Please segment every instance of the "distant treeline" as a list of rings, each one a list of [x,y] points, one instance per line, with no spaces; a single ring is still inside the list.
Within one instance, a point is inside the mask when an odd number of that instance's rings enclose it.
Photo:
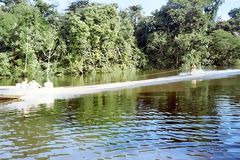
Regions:
[[[64,14],[60,13],[56,10],[56,6],[46,3],[41,0],[35,0],[31,2],[24,0],[0,0],[0,76],[2,77],[27,75],[31,77],[36,77],[40,75],[61,75],[69,74],[74,75],[84,74],[90,72],[109,72],[127,70],[146,69],[155,68],[159,69],[172,68],[187,68],[193,63],[199,66],[215,65],[219,66],[228,65],[232,65],[239,62],[240,46],[240,8],[233,9],[229,13],[230,19],[226,21],[220,20],[216,20],[217,10],[224,0],[169,0],[166,5],[159,7],[160,9],[153,12],[151,16],[144,16],[141,5],[131,6],[124,10],[119,10],[117,4],[107,4],[91,3],[87,0],[74,2],[70,5]]]

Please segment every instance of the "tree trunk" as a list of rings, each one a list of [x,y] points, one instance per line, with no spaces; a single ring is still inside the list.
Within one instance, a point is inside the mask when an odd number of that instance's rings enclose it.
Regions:
[[[50,59],[51,57],[49,52],[48,58],[47,71],[47,81],[49,81],[49,77],[50,63]]]

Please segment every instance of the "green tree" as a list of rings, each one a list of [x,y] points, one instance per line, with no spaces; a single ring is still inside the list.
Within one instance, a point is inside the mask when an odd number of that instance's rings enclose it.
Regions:
[[[126,12],[127,16],[131,19],[131,21],[134,25],[136,28],[137,26],[142,19],[143,17],[143,12],[142,14],[143,10],[142,12],[143,9],[141,5],[134,5],[129,7],[128,7],[125,12]]]
[[[33,6],[27,3],[19,3],[13,7],[13,14],[16,15],[16,16],[18,20],[17,25],[13,30],[13,32],[11,36],[11,44],[14,48],[14,52],[15,54],[19,59],[16,65],[20,68],[18,68],[20,73],[27,74],[32,77],[37,75],[40,70],[41,70],[41,66],[37,58],[36,51],[37,53],[37,47],[39,46],[38,41],[38,37],[37,33],[41,33],[41,27],[44,23],[44,20],[42,19],[40,14],[38,10]]]
[[[47,66],[46,73],[47,71],[46,77],[48,82],[50,79],[50,72],[51,62],[51,58],[54,56],[56,56],[56,52],[55,48],[57,47],[57,41],[58,37],[57,33],[54,29],[50,28],[47,28],[43,30],[43,31],[39,36],[41,39],[41,43],[42,43],[39,49],[43,54],[44,58],[48,59],[47,60]]]
[[[193,33],[182,34],[178,35],[175,39],[177,45],[179,50],[179,53],[180,63],[183,64],[182,67],[184,69],[189,69],[191,66],[191,64],[195,64],[200,67],[201,66],[203,66],[211,64],[211,61],[209,61],[209,55],[210,57],[209,48],[209,44],[211,41],[211,37],[206,35],[206,33],[198,32],[191,32]]]
[[[228,13],[231,18],[235,19],[239,19],[240,17],[240,8],[236,8],[229,11],[231,12]]]
[[[210,15],[210,18],[213,22],[216,18],[219,7],[226,1],[224,0],[207,0],[211,2],[208,3],[210,4],[205,7],[205,12]]]
[[[38,8],[38,9],[43,17],[48,17],[54,14],[55,14],[54,7],[56,6],[52,5],[51,5],[41,0],[35,0],[35,7]]]
[[[231,27],[231,32],[237,35],[238,36],[240,36],[240,8],[234,8],[236,9],[232,9],[229,13],[229,16],[232,18],[228,21]]]
[[[169,50],[171,50],[171,47],[169,43],[169,38],[167,34],[163,32],[159,31],[160,32],[153,32],[153,33],[149,35],[147,45],[146,51],[148,54],[148,59],[150,63],[151,64],[149,64],[151,68],[171,68],[176,65],[174,63],[172,60],[173,63],[169,62],[168,60],[172,58]]]
[[[0,52],[5,51],[9,49],[12,50],[10,43],[11,39],[11,35],[12,31],[17,25],[17,19],[15,15],[11,13],[0,11]]]
[[[89,0],[79,0],[75,2],[73,2],[71,3],[67,10],[71,12],[75,12],[74,13],[80,10],[81,9],[86,7],[89,6],[90,2],[89,4]]]
[[[7,75],[15,73],[20,75],[25,73],[32,77],[37,75],[42,74],[46,71],[47,79],[49,79],[51,73],[69,73],[77,75],[92,72],[107,72],[128,69],[132,70],[145,67],[146,61],[151,68],[189,68],[190,64],[194,63],[199,66],[204,65],[224,65],[233,64],[239,55],[239,39],[240,13],[239,8],[234,9],[229,12],[230,20],[214,22],[219,6],[225,1],[221,0],[169,0],[165,6],[155,12],[150,16],[143,16],[142,7],[138,5],[131,6],[125,10],[120,12],[116,4],[104,5],[106,4],[91,3],[87,0],[82,0],[74,2],[70,5],[65,14],[60,14],[55,10],[55,6],[47,3],[42,0],[0,0],[4,5],[0,5],[0,49],[1,69],[6,71],[0,74]],[[222,60],[222,64],[217,62]]]
[[[4,4],[5,6],[9,6],[21,3],[23,2],[27,2],[27,0],[0,0],[0,2]]]
[[[231,12],[228,13],[230,17],[230,19],[226,21],[221,21],[217,22],[215,29],[215,30],[222,29],[225,31],[229,32],[237,36],[240,36],[240,8],[236,8],[229,11]]]
[[[66,22],[64,30],[64,34],[66,43],[70,52],[67,57],[68,64],[70,67],[72,72],[76,74],[80,74],[91,71],[109,71],[115,68],[119,68],[120,69],[129,67],[133,69],[137,67],[144,59],[141,53],[136,46],[134,35],[134,30],[133,26],[128,18],[122,18],[119,14],[115,5],[90,4],[76,11],[76,13],[69,13],[66,17]]]
[[[5,53],[0,53],[0,77],[10,77],[12,75],[11,72],[11,67],[12,67],[10,62],[11,58],[10,59],[9,54]]]
[[[149,62],[154,66],[162,68],[178,68],[182,66],[189,66],[190,63],[204,64],[206,59],[203,58],[207,56],[208,42],[208,38],[206,32],[208,29],[210,21],[209,20],[209,16],[202,11],[204,11],[205,3],[203,1],[195,0],[191,1],[183,0],[170,0],[167,4],[153,14],[152,24],[150,23],[151,28],[150,28],[148,40],[146,53],[149,58]],[[153,62],[154,57],[158,60]]]
[[[221,66],[233,65],[239,58],[240,56],[240,38],[235,36],[230,33],[223,30],[217,30],[213,32],[211,36],[213,37],[210,46],[210,51],[211,55],[210,58],[213,62],[214,65]]]

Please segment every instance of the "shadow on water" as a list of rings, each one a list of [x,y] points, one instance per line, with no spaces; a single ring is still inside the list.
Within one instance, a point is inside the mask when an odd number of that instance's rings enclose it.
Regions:
[[[48,101],[50,103],[36,106],[22,106],[10,108],[0,107],[0,159],[77,159],[121,159],[238,159],[240,155],[240,87],[239,83],[240,77],[231,77],[223,79],[203,81],[189,81],[185,82],[132,89],[88,95],[73,99]]]

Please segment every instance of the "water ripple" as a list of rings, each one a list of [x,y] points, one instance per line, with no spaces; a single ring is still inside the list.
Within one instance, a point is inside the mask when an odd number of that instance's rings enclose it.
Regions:
[[[134,90],[106,93],[81,97],[77,99],[62,101],[56,101],[50,108],[45,105],[35,106],[27,110],[5,110],[1,107],[0,114],[0,159],[6,160],[15,159],[51,159],[55,160],[62,159],[128,159],[215,159],[239,159],[240,155],[240,107],[239,90],[240,86],[231,88],[227,86],[216,87],[215,85],[204,85],[194,90],[188,90],[184,92],[171,92],[143,93],[135,92]]]

